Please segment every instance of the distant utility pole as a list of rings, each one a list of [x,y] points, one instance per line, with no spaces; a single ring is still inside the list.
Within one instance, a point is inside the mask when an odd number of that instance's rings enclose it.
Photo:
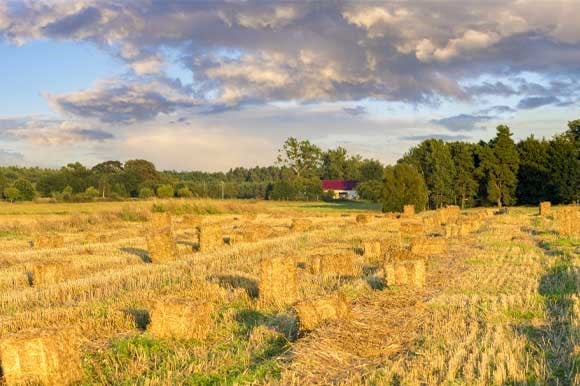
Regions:
[[[221,181],[221,199],[224,200],[224,183],[225,185],[224,181]]]

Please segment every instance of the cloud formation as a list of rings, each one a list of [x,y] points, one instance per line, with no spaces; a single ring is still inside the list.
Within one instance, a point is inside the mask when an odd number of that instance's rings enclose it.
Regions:
[[[479,124],[483,122],[491,120],[494,117],[487,115],[481,115],[463,114],[458,115],[439,119],[431,120],[431,124],[432,123],[442,126],[453,132],[483,130],[484,128]]]

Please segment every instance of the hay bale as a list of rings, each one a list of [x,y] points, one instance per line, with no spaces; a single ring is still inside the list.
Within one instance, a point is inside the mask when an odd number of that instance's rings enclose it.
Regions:
[[[439,255],[446,253],[448,248],[448,244],[446,239],[439,237],[425,237],[423,238],[416,238],[411,241],[410,250],[415,255],[424,257],[428,256]]]
[[[402,234],[413,236],[420,236],[424,234],[425,230],[423,222],[420,220],[405,220],[401,222],[400,230]]]
[[[411,218],[415,216],[415,206],[410,204],[406,205],[404,205],[403,210],[403,218]]]
[[[260,269],[259,298],[264,303],[269,303],[281,306],[293,303],[298,299],[298,283],[296,263],[294,258],[290,257],[276,257],[272,258],[266,258],[261,260]]]
[[[293,219],[291,224],[290,229],[293,232],[305,232],[311,229],[312,225],[312,221],[307,219]]]
[[[315,300],[310,300],[297,303],[294,308],[297,314],[301,331],[311,331],[313,330],[326,321],[331,320],[347,319],[350,315],[350,305],[343,294]]]
[[[182,219],[181,224],[185,226],[194,228],[201,224],[204,218],[200,215],[187,214],[182,217]]]
[[[174,260],[179,257],[179,251],[177,247],[173,231],[171,216],[167,213],[154,213],[147,231],[146,238],[147,246],[151,262],[156,263],[161,263]]]
[[[551,202],[547,201],[543,201],[545,202],[540,202],[539,207],[539,215],[542,216],[546,216],[550,214],[551,210]]]
[[[559,234],[563,236],[568,236],[568,237],[580,235],[580,207],[572,205],[571,206],[561,207],[555,214],[555,222],[556,228]]]
[[[459,236],[459,226],[455,224],[446,224],[444,230],[444,237],[447,238],[451,238]]]
[[[379,241],[366,241],[365,243],[364,241],[362,248],[364,257],[369,261],[377,261],[382,259],[381,246],[381,242]]]
[[[40,249],[59,248],[64,247],[64,238],[62,235],[54,234],[39,234],[34,238],[33,243],[34,248]]]
[[[0,362],[4,379],[7,385],[35,384],[52,385],[69,385],[78,381],[82,378],[81,357],[76,335],[66,330],[50,330],[29,332],[4,339],[0,343]]]
[[[357,214],[355,219],[357,224],[366,224],[370,223],[370,216],[366,214]]]
[[[61,282],[74,275],[70,267],[70,262],[48,262],[44,263],[35,263],[32,267],[32,282],[34,286],[52,285]]]
[[[274,229],[266,225],[246,224],[245,223],[244,227],[239,227],[235,229],[230,235],[230,244],[232,245],[236,243],[245,242],[256,242],[260,240],[266,239],[274,235]]]
[[[401,223],[396,219],[392,219],[391,218],[384,220],[382,223],[382,229],[386,232],[398,232],[400,231]]]
[[[360,270],[355,263],[355,256],[350,254],[319,254],[310,256],[308,266],[310,272],[325,277],[335,277],[342,278],[355,277],[360,274]]]
[[[388,285],[407,285],[421,288],[425,286],[426,267],[424,259],[417,259],[415,260],[393,261],[385,263],[384,269],[386,281]]]
[[[187,298],[168,297],[156,300],[150,313],[150,323],[148,327],[148,331],[152,336],[160,338],[168,338],[189,339],[203,341],[207,338],[212,329],[214,321],[213,315],[214,311],[214,307],[213,303],[207,302],[197,302]]]
[[[224,245],[224,241],[221,226],[217,224],[210,225],[201,225],[197,227],[198,235],[198,243],[200,252],[207,252],[214,251]]]

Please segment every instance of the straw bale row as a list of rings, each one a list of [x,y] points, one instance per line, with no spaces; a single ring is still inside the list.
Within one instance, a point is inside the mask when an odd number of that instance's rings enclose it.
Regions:
[[[576,236],[580,235],[580,207],[571,205],[571,206],[562,207],[556,212],[554,218],[555,218],[556,228],[559,234],[565,236]]]
[[[170,338],[189,339],[202,341],[206,339],[212,329],[215,308],[212,302],[197,302],[187,298],[171,297],[166,297],[155,301],[150,314],[150,323],[148,327],[148,331],[152,336],[160,338]]]
[[[295,259],[291,257],[279,256],[281,257],[266,258],[261,260],[260,267],[260,275],[259,292],[260,300],[264,303],[274,304],[280,306],[294,303],[298,298],[298,279]]]
[[[218,249],[224,245],[224,240],[222,230],[220,225],[216,224],[210,224],[206,225],[201,225],[197,226],[198,238],[198,248],[200,252],[209,252],[214,251]]]
[[[424,223],[420,220],[405,220],[401,222],[400,229],[401,233],[406,234],[404,235],[418,236],[423,235],[425,232]]]

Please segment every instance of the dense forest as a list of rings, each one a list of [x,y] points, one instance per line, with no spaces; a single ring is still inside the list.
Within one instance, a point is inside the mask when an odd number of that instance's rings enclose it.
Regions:
[[[383,203],[385,210],[398,210],[406,203],[414,203],[417,208],[435,208],[451,204],[463,206],[533,204],[546,200],[556,203],[579,202],[580,195],[580,120],[568,122],[568,130],[549,139],[539,139],[532,136],[515,143],[509,128],[505,125],[497,126],[497,135],[486,143],[446,142],[439,139],[427,139],[411,149],[394,165],[384,166],[379,161],[350,154],[343,148],[324,150],[306,140],[288,138],[283,145],[273,166],[248,168],[238,167],[225,172],[210,173],[198,171],[158,171],[153,163],[145,160],[107,161],[89,168],[77,162],[69,164],[59,169],[30,168],[10,166],[0,168],[0,190],[2,198],[9,201],[43,199],[58,201],[120,200],[129,198],[170,197],[191,197],[296,200],[317,200],[330,198],[321,189],[321,179],[351,179],[360,181],[358,189],[361,198]]]

